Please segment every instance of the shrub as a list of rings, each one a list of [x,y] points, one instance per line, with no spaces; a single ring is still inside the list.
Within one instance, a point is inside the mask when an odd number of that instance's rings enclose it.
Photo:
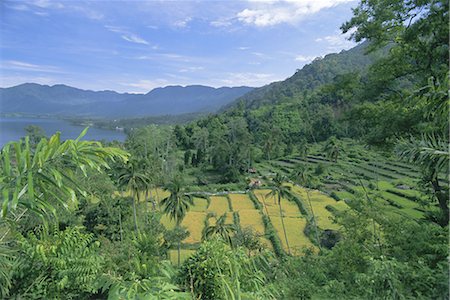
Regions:
[[[203,243],[193,256],[187,259],[181,267],[179,279],[186,289],[191,289],[196,298],[209,299],[230,299],[247,292],[253,293],[264,290],[265,277],[262,272],[257,269],[252,259],[240,248],[232,249],[226,244],[218,240],[211,240]]]
[[[103,262],[103,257],[99,255],[98,251],[100,243],[93,240],[93,234],[83,233],[81,227],[69,227],[63,231],[56,231],[50,234],[42,233],[38,234],[30,233],[27,238],[20,236],[19,243],[20,255],[18,259],[19,263],[13,273],[13,285],[11,291],[15,291],[11,298],[38,299],[36,298],[53,299],[58,298],[63,294],[65,299],[75,299],[86,298],[97,291],[97,278],[99,277]]]

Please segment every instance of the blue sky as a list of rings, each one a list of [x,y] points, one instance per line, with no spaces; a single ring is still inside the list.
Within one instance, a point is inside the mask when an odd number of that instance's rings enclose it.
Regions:
[[[351,8],[356,6],[358,2],[351,0],[244,1],[51,1],[44,0],[26,1],[7,1],[0,2],[0,60],[1,87],[7,87],[27,82],[46,84],[65,84],[84,89],[99,90],[114,90],[120,92],[145,93],[154,88],[162,86],[199,84],[217,87],[224,86],[258,86],[285,79],[316,57],[350,48],[356,45],[340,33],[339,26],[352,17]]]

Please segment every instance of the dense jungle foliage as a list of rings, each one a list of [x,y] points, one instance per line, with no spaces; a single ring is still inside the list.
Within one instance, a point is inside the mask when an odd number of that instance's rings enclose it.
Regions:
[[[5,299],[449,299],[448,238],[449,209],[448,168],[449,159],[448,94],[449,37],[448,1],[361,0],[352,19],[342,25],[343,32],[351,32],[354,40],[365,41],[355,48],[317,60],[299,70],[289,79],[254,90],[220,113],[202,118],[184,125],[166,126],[153,125],[131,130],[125,144],[82,141],[84,131],[77,140],[60,141],[59,133],[46,139],[37,128],[31,128],[27,137],[2,147],[0,158],[1,214],[0,223],[0,298]],[[293,230],[307,246],[296,250]],[[320,205],[319,199],[333,200],[332,205]],[[332,220],[320,217],[325,214],[332,214]],[[252,215],[258,216],[260,223],[253,222]],[[303,224],[303,231],[291,224]]]

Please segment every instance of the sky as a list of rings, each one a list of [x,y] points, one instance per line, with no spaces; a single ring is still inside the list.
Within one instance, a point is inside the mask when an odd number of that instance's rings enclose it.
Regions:
[[[356,44],[340,33],[340,26],[352,16],[351,8],[358,4],[353,0],[215,1],[211,0],[183,1],[50,1],[46,0],[14,1],[5,0],[0,2],[0,87],[8,87],[28,82],[51,85],[64,84],[84,89],[137,93],[146,93],[154,88],[172,85],[243,86],[257,87],[287,78],[317,57],[351,48]]]

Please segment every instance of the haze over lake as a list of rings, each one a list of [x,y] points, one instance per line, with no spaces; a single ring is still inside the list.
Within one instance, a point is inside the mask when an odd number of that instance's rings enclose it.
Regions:
[[[12,141],[16,141],[25,136],[25,132],[24,128],[30,125],[36,125],[44,129],[46,135],[50,136],[60,130],[62,139],[76,139],[85,127],[83,126],[74,125],[67,121],[58,119],[30,118],[18,117],[10,118],[0,117],[0,147],[1,147],[8,142]],[[89,140],[124,141],[126,136],[122,131],[110,130],[90,127],[84,139]]]

